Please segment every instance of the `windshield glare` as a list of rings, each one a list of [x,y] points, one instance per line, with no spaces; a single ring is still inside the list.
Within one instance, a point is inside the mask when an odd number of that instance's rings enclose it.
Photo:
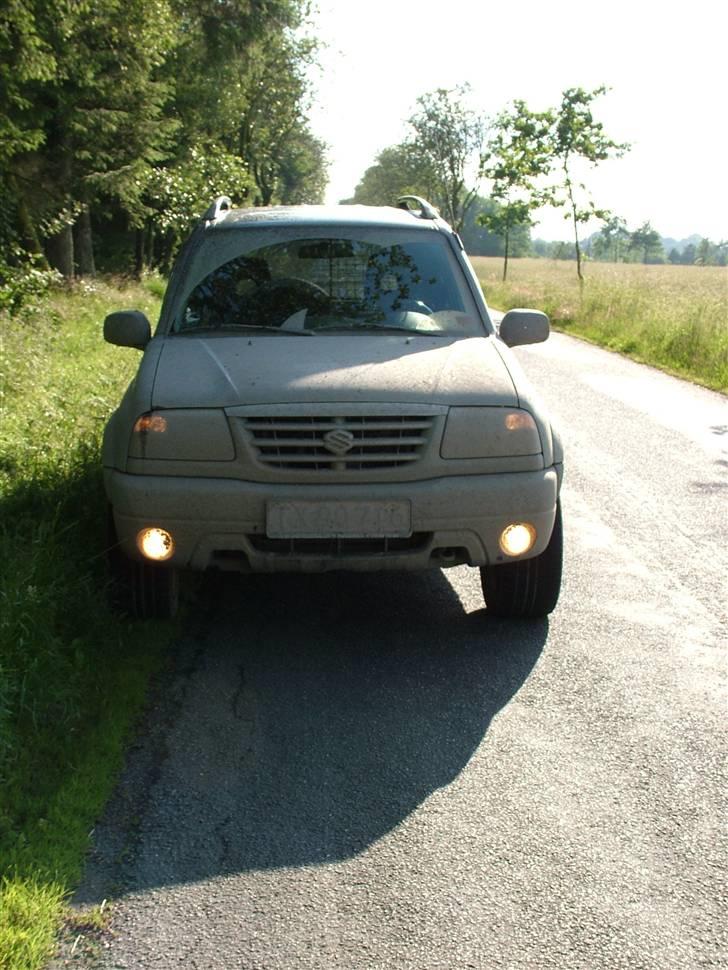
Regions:
[[[445,240],[433,234],[426,239],[384,244],[367,240],[319,237],[288,240],[257,248],[224,262],[207,275],[189,294],[171,329],[177,333],[251,328],[314,334],[404,330],[432,335],[483,335],[483,327],[461,271]]]

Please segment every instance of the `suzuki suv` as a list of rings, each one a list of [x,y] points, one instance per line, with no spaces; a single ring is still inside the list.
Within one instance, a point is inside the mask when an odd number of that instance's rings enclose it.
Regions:
[[[367,206],[236,208],[223,196],[207,212],[178,255],[153,337],[148,319],[138,311],[117,311],[106,318],[103,335],[112,343],[144,350],[139,370],[105,430],[103,460],[111,528],[110,559],[118,588],[127,590],[127,609],[138,616],[171,616],[176,610],[180,569],[252,572],[355,570],[417,570],[466,564],[480,569],[487,611],[502,617],[542,617],[556,606],[561,581],[562,533],[559,499],[563,458],[558,436],[508,348],[547,339],[549,320],[536,310],[510,310],[496,330],[459,237],[425,201],[408,196],[397,208]]]

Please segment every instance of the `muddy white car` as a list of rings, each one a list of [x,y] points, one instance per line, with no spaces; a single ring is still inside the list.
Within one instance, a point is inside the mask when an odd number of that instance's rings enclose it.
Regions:
[[[111,528],[110,559],[117,584],[128,591],[127,609],[140,616],[170,616],[176,610],[180,569],[254,572],[352,570],[417,570],[466,564],[480,568],[487,610],[502,617],[542,617],[555,608],[561,583],[562,531],[559,498],[563,458],[558,436],[508,348],[548,338],[548,318],[534,310],[510,310],[496,329],[458,236],[423,200],[409,198],[399,208],[354,206],[235,209],[222,197],[207,212],[178,256],[155,332],[140,311],[113,312],[105,321],[104,338],[115,344],[144,350],[138,372],[105,430],[103,460]]]

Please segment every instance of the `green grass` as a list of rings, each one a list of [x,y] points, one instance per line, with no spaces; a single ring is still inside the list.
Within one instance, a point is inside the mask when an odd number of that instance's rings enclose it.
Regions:
[[[125,741],[140,709],[151,674],[158,668],[173,630],[171,624],[139,624],[110,614],[105,597],[105,508],[99,458],[101,428],[138,364],[138,354],[103,343],[102,318],[110,309],[135,306],[154,317],[159,307],[159,286],[84,284],[51,295],[13,319],[0,315],[0,861],[0,969],[27,970],[42,967],[52,949],[57,928],[66,911],[65,900],[79,879],[90,832],[111,791],[122,760]]]
[[[583,293],[579,289],[574,262],[518,258],[509,263],[509,280],[501,283],[502,260],[476,257],[473,262],[489,303],[500,309],[528,306],[543,309],[550,317],[554,327],[724,393],[728,390],[728,268],[717,267],[587,263]]]

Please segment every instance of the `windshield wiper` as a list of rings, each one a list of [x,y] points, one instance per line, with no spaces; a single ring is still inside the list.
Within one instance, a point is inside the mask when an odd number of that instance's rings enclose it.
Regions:
[[[315,332],[305,329],[285,329],[260,325],[238,324],[226,324],[213,327],[201,326],[186,327],[182,330],[176,332],[175,335],[181,335],[204,332],[214,333],[222,331],[237,331],[241,330],[268,335],[274,335],[313,336]]]
[[[438,337],[443,336],[450,336],[449,332],[438,330],[430,330],[392,325],[364,324],[346,325],[336,325],[317,328],[317,333],[336,333],[359,332],[363,331],[374,332],[405,334],[409,335],[413,334]]]

